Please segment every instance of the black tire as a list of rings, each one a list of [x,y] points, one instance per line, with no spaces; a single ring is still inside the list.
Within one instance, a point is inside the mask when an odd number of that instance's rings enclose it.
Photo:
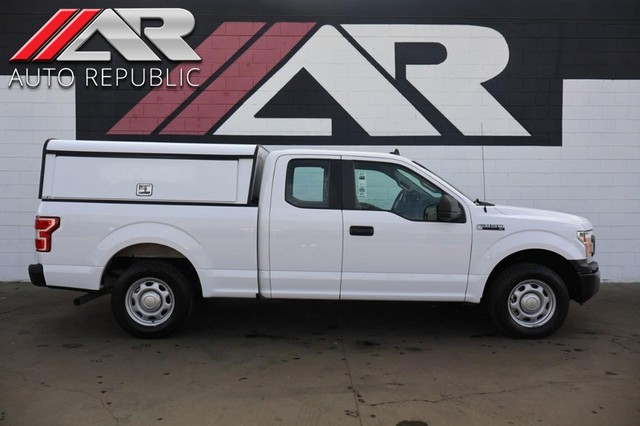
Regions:
[[[137,337],[146,338],[161,338],[174,332],[189,318],[194,304],[194,294],[185,275],[179,270],[166,262],[152,260],[138,262],[129,267],[119,278],[112,291],[111,298],[112,311],[119,325],[127,332]]]
[[[567,287],[559,275],[552,270],[542,265],[530,263],[520,263],[511,266],[500,272],[490,285],[487,307],[494,322],[504,333],[512,337],[534,339],[543,338],[552,334],[563,324],[568,312],[570,299]]]

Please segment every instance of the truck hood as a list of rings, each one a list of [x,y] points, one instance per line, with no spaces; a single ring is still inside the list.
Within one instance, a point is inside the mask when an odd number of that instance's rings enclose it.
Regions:
[[[552,211],[529,208],[500,205],[496,205],[495,209],[503,215],[530,220],[539,220],[564,223],[572,225],[584,230],[589,230],[593,227],[590,221],[582,217],[575,215]]]

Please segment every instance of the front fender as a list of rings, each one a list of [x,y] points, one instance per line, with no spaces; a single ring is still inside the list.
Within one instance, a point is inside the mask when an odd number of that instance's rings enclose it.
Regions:
[[[585,257],[584,248],[576,237],[575,242],[569,241],[562,236],[548,231],[535,230],[537,231],[521,231],[510,234],[497,241],[487,248],[482,248],[481,251],[476,252],[475,247],[470,268],[470,274],[489,274],[500,261],[512,254],[522,251],[531,249],[546,250],[557,254],[567,259],[581,259]],[[490,231],[480,231],[483,232],[492,232]]]
[[[474,246],[472,253],[467,290],[465,298],[466,302],[476,303],[480,302],[489,275],[502,260],[513,254],[530,249],[550,251],[567,259],[583,259],[585,255],[584,248],[576,237],[573,241],[552,232],[540,230],[526,230],[507,235],[487,247]],[[496,231],[479,231],[483,232],[498,232]]]

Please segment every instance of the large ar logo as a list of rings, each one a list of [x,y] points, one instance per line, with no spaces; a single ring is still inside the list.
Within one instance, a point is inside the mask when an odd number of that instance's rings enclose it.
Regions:
[[[116,9],[61,9],[11,58],[9,62],[50,62],[54,60],[61,61],[111,61],[111,51],[85,51],[79,50],[94,34],[99,33],[128,61],[162,61],[142,39],[143,34],[160,51],[169,59],[176,61],[196,61],[201,59],[182,38],[193,31],[195,24],[194,16],[187,10],[175,8],[167,9],[137,8],[120,8]],[[160,19],[163,23],[161,27],[142,28],[142,19]]]
[[[395,84],[398,72],[464,136],[531,136],[522,126],[482,85],[502,72],[509,61],[509,48],[503,36],[491,28],[466,25],[316,25],[312,23],[277,23],[272,25],[234,22],[223,24],[195,50],[202,58],[201,89],[160,87],[153,90],[110,129],[109,134],[127,134],[259,136],[332,136],[332,118],[261,117],[260,112],[294,77],[304,70],[324,89],[369,136],[436,136],[440,133]],[[445,53],[437,63],[396,63],[397,50],[401,45],[438,45]],[[166,106],[158,117],[158,103]]]

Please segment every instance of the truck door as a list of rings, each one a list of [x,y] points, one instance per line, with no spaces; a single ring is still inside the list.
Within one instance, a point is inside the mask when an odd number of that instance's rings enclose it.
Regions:
[[[271,197],[269,232],[269,253],[271,296],[275,298],[305,298],[338,299],[340,293],[343,235],[340,187],[341,166],[338,156],[308,156],[304,158],[297,156],[282,156],[277,160]]]
[[[431,300],[464,301],[470,259],[471,241],[471,225],[468,213],[457,223],[438,222],[436,209],[443,191],[416,171],[400,163],[359,160],[355,157],[350,160],[345,158],[343,172],[345,184],[343,188],[344,251],[341,299]],[[468,210],[462,202],[462,210]]]

